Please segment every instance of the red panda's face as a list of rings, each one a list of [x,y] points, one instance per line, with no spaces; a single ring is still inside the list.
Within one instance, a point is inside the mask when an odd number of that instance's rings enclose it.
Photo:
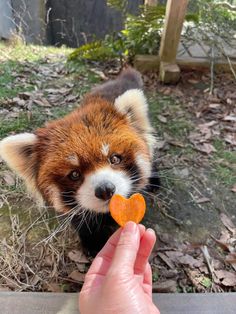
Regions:
[[[61,120],[50,123],[45,129],[40,129],[36,132],[38,139],[35,151],[39,160],[37,172],[37,186],[44,198],[60,212],[66,212],[73,208],[79,209],[81,208],[90,210],[94,212],[107,212],[110,198],[114,193],[122,195],[126,197],[137,189],[142,188],[146,185],[150,175],[151,167],[150,155],[145,141],[130,124],[124,115],[120,113],[110,104],[97,99],[97,102],[83,107]]]
[[[103,214],[96,215],[96,219],[90,219],[93,213],[108,213],[109,201],[114,193],[122,195],[126,197],[135,192],[139,191],[148,184],[151,174],[151,166],[155,145],[155,139],[148,115],[148,105],[147,100],[142,90],[143,85],[141,75],[136,70],[129,68],[123,70],[117,78],[94,88],[85,96],[81,106],[72,113],[61,119],[48,123],[45,127],[38,129],[33,133],[26,133],[11,135],[0,141],[0,156],[20,177],[24,179],[30,192],[40,200],[44,199],[50,205],[67,217],[66,222],[70,220],[72,224],[79,232],[82,245],[87,250],[94,255],[102,248],[109,236],[114,230],[114,222],[109,215]]]
[[[151,161],[154,148],[155,139],[153,135],[153,130],[147,116],[148,109],[146,99],[141,90],[137,89],[132,89],[126,91],[112,101],[93,95],[85,101],[82,106],[62,119],[48,123],[45,127],[37,130],[34,134],[26,133],[9,136],[0,142],[0,154],[7,163],[13,169],[25,180],[28,187],[31,191],[36,192],[36,196],[41,196],[59,212],[67,212],[73,208],[78,212],[83,208],[93,212],[107,212],[110,198],[115,193],[126,197],[130,194],[145,187],[151,174]],[[128,84],[125,80],[122,84]]]

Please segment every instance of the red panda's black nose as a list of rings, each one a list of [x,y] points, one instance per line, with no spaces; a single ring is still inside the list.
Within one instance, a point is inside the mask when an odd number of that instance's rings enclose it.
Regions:
[[[105,201],[110,199],[115,192],[116,188],[114,184],[109,181],[105,181],[100,184],[100,185],[95,188],[95,196],[100,199],[105,200]]]

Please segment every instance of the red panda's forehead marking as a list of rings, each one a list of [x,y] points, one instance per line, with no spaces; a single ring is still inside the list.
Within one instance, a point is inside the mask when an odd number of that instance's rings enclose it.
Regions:
[[[107,157],[109,155],[109,151],[110,147],[109,144],[103,143],[101,149],[101,153],[105,156]]]
[[[75,154],[70,154],[66,159],[70,162],[72,166],[79,166],[79,160],[77,155]]]

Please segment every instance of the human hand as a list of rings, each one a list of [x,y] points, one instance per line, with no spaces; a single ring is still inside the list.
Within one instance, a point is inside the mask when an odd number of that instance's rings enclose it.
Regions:
[[[92,314],[96,313],[103,314],[161,314],[155,306],[152,301],[152,277],[151,268],[148,259],[156,240],[155,234],[152,229],[147,229],[142,225],[138,225],[132,222],[128,222],[124,227],[117,230],[110,238],[102,250],[98,253],[86,275],[84,284],[79,296],[79,307],[82,314]]]

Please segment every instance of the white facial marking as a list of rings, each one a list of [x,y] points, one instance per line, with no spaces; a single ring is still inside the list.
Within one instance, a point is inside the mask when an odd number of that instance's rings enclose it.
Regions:
[[[103,155],[107,157],[109,153],[109,145],[107,144],[102,144],[102,148],[101,151]]]
[[[67,158],[70,163],[74,166],[79,166],[79,162],[78,157],[76,154],[73,154],[67,157]]]
[[[65,206],[61,200],[60,194],[60,190],[55,186],[57,185],[51,184],[47,189],[46,193],[53,204],[53,206],[57,212],[63,212]]]
[[[141,171],[142,181],[141,179],[142,185],[146,185],[148,180],[151,175],[151,163],[148,159],[148,158],[140,154],[137,154],[135,159],[136,161],[136,163]]]
[[[131,187],[132,182],[126,173],[122,171],[114,170],[110,167],[105,167],[99,170],[94,173],[86,176],[84,182],[78,191],[76,196],[77,200],[82,207],[96,212],[102,212],[104,213],[109,211],[108,206],[109,201],[105,201],[98,199],[95,195],[95,188],[105,181],[109,181],[115,185],[116,189],[115,194],[119,194],[127,197],[131,191],[132,185]]]

